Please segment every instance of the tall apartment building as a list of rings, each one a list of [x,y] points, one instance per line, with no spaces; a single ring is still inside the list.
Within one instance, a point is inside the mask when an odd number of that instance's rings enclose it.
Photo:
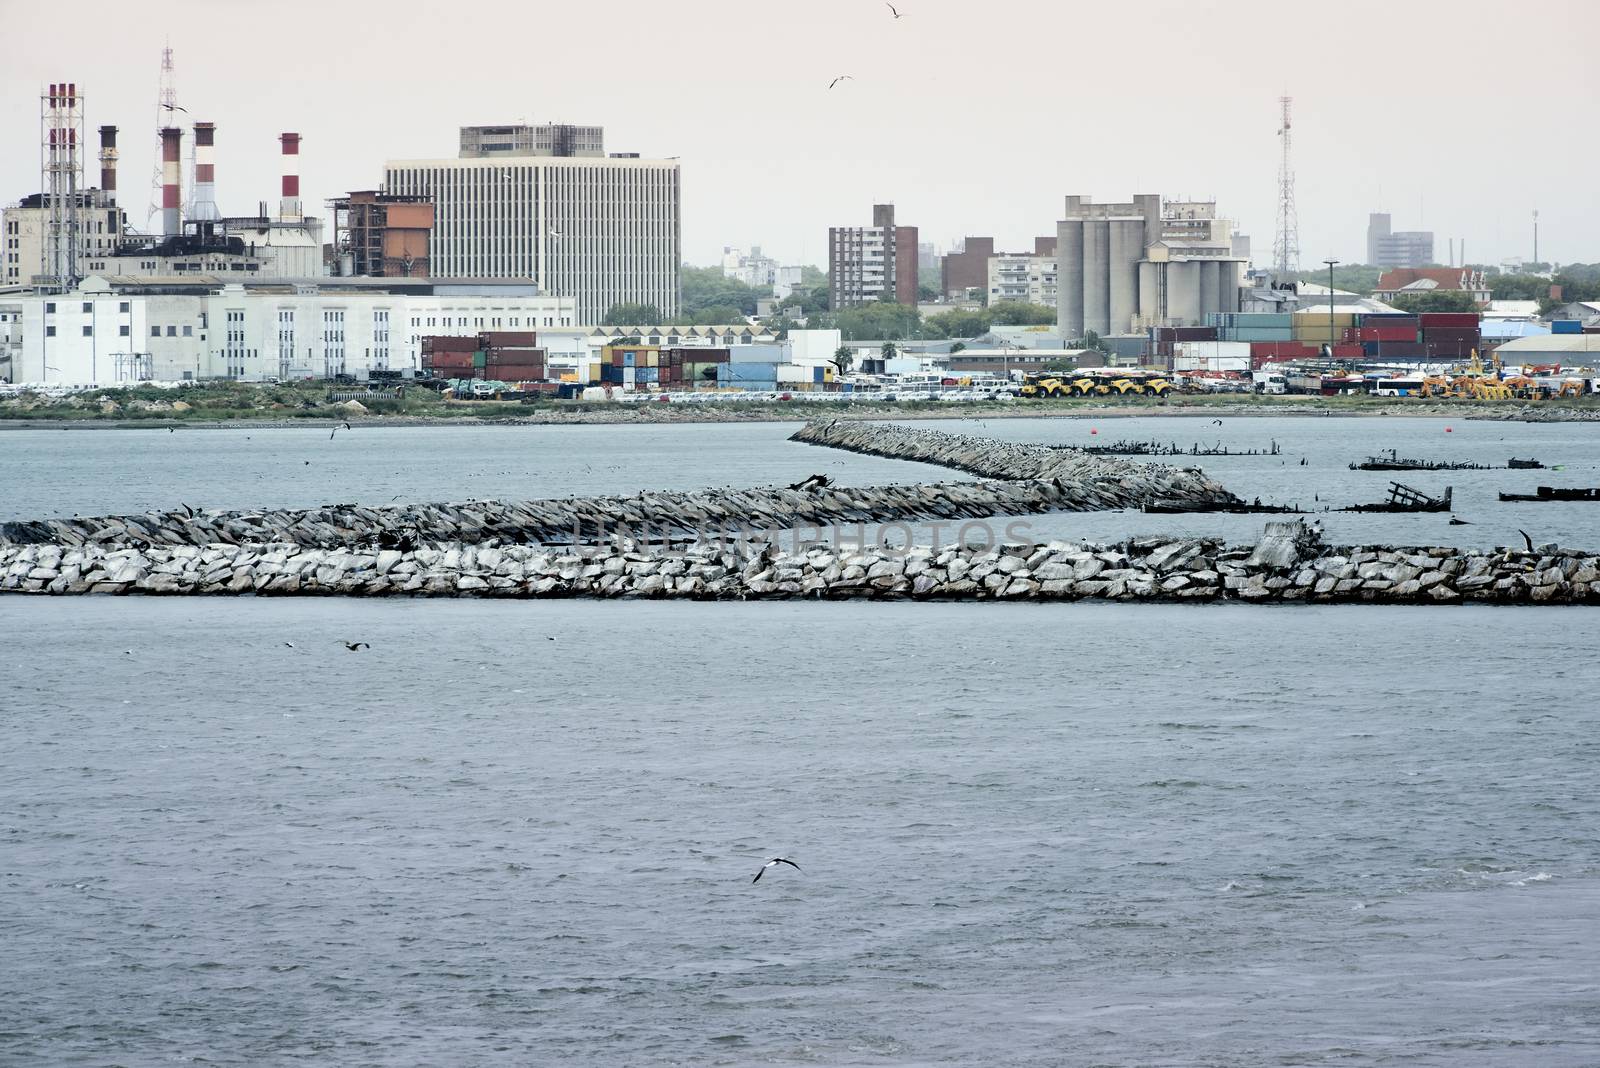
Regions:
[[[1238,311],[1240,279],[1245,262],[1234,255],[1231,223],[1217,216],[1215,202],[1164,201],[1159,195],[1145,194],[1126,203],[1094,204],[1087,197],[1067,196],[1064,219],[1058,223],[1058,325],[1068,338],[1082,337],[1086,332],[1119,334],[1152,326],[1201,325],[1208,313]]]
[[[1392,231],[1391,216],[1387,213],[1370,213],[1367,234],[1367,264],[1389,268],[1420,268],[1434,263],[1434,234],[1430,231]]]
[[[1002,253],[989,256],[986,266],[986,283],[987,303],[1008,302],[1024,302],[1054,307],[1058,301],[1058,264],[1055,237],[1036,237],[1034,250],[1030,253]]]
[[[890,301],[915,307],[918,295],[918,232],[916,227],[896,226],[893,204],[880,204],[873,207],[873,224],[868,227],[830,227],[829,234],[830,307],[836,310],[879,301]]]
[[[598,324],[613,305],[620,303],[652,304],[668,319],[677,316],[681,298],[680,172],[676,160],[645,160],[634,156],[494,155],[450,160],[392,160],[385,164],[384,193],[394,196],[425,198],[434,205],[434,219],[429,249],[430,278],[529,279],[545,293],[574,297],[581,324]]]
[[[603,127],[560,124],[484,126],[460,127],[460,158],[476,158],[514,156],[598,157],[605,156]]]
[[[960,299],[967,297],[970,290],[986,290],[988,273],[988,260],[995,255],[995,243],[993,237],[966,236],[960,249],[946,254],[941,259],[941,292],[945,297]]]

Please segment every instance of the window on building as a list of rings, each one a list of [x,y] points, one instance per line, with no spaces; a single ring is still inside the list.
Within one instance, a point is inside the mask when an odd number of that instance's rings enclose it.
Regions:
[[[84,325],[82,328],[82,336],[87,337],[93,336],[93,329],[92,325]]]
[[[82,312],[85,314],[91,314],[93,311],[93,306],[92,302],[82,302]]]
[[[130,327],[125,324],[120,326],[119,327],[119,336],[126,337],[130,336]]]
[[[150,328],[151,337],[161,337],[161,329],[159,325],[155,325]]]
[[[183,325],[182,332],[183,336],[188,337],[192,336],[193,332],[193,329],[191,325]]]
[[[51,325],[45,327],[46,336],[51,337],[55,336],[56,332],[55,326]]]
[[[45,307],[45,313],[50,314],[56,312],[56,306],[54,302],[46,302]]]
[[[124,301],[119,303],[119,313],[126,314],[130,312],[131,308],[130,302]]]
[[[166,336],[171,337],[176,337],[176,325],[168,325],[166,329]]]

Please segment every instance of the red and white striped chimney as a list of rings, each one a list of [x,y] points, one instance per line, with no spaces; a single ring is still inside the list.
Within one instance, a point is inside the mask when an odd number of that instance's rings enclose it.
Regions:
[[[174,127],[165,127],[160,130],[162,154],[162,203],[163,235],[174,236],[181,234],[181,145],[182,129]]]
[[[299,168],[298,159],[300,139],[299,133],[288,132],[280,134],[280,138],[283,160],[283,169],[280,208],[280,221],[289,222],[298,222],[302,218],[299,192]]]
[[[207,122],[197,122],[194,126],[195,189],[191,211],[191,219],[199,221],[215,221],[221,218],[215,199],[214,174],[214,140],[215,124]]]
[[[100,174],[100,187],[106,198],[108,205],[116,202],[118,152],[116,142],[118,127],[110,124],[99,127],[100,146],[99,159],[101,167]]]

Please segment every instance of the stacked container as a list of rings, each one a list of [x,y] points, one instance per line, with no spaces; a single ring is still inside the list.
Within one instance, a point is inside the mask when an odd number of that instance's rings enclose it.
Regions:
[[[1482,342],[1479,316],[1475,313],[1437,312],[1425,312],[1420,315],[1421,338],[1430,359],[1463,359],[1469,357],[1473,351],[1481,349]]]

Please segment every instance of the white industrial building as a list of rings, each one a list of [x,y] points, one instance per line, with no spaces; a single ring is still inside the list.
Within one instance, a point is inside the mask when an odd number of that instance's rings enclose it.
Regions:
[[[615,303],[653,304],[668,320],[678,314],[681,294],[680,178],[678,162],[624,156],[497,155],[490,157],[432,160],[392,160],[385,164],[384,192],[391,195],[428,197],[436,209],[430,249],[430,275],[435,278],[495,278],[532,280],[542,292],[567,294],[575,299],[578,317],[586,324],[599,323]]]
[[[1164,201],[1160,196],[1145,194],[1127,203],[1095,204],[1085,197],[1069,195],[1057,231],[1058,282],[1057,291],[1058,324],[1064,336],[1077,338],[1091,331],[1103,336],[1158,326],[1202,325],[1208,313],[1238,311],[1240,279],[1247,261],[1235,256],[1231,223],[1217,216],[1214,202]]]
[[[72,386],[217,379],[365,378],[374,371],[413,372],[420,368],[420,338],[430,335],[467,336],[488,330],[571,329],[576,321],[573,299],[541,295],[528,283],[407,279],[327,279],[241,281],[224,277],[92,277],[69,293],[7,296],[5,306],[20,311],[20,341],[10,377],[16,383]]]

